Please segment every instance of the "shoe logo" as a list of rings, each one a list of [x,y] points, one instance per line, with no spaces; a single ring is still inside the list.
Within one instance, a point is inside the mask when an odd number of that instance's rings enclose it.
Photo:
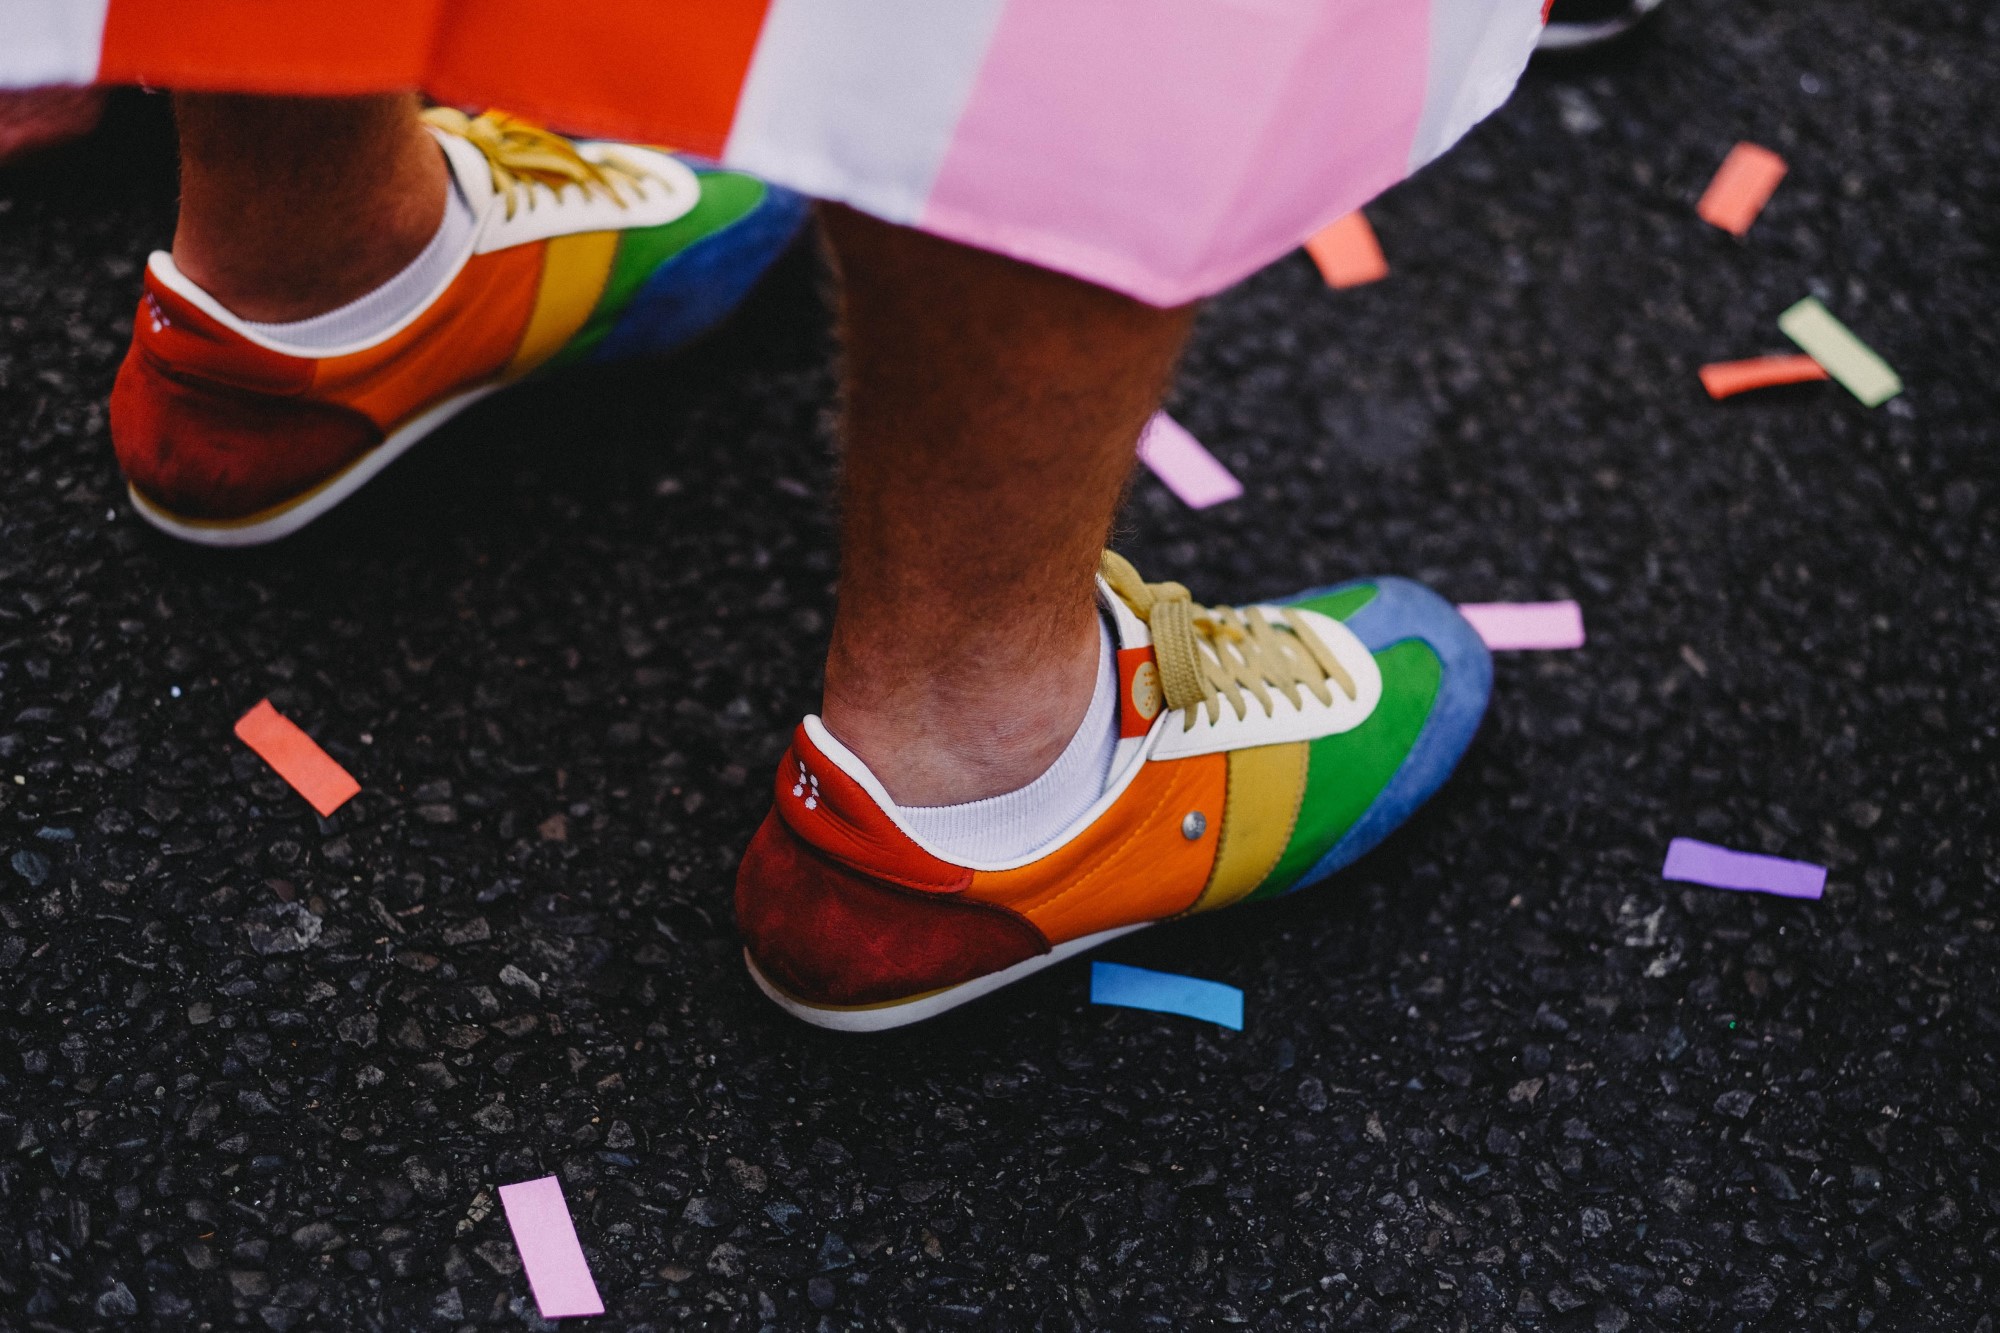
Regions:
[[[158,333],[168,326],[171,322],[152,294],[148,293],[145,298],[145,303],[151,327],[151,332]]]
[[[817,778],[809,772],[801,760],[797,761],[798,777],[792,790],[793,797],[804,797],[804,805],[807,810],[818,809],[819,784]]]
[[[1162,695],[1157,667],[1153,661],[1149,659],[1140,663],[1133,674],[1130,687],[1131,706],[1141,719],[1149,723],[1159,712],[1162,702]]]

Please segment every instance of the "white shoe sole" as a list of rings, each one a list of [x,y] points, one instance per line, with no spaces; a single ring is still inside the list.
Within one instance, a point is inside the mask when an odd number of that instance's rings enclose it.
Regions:
[[[1636,26],[1641,19],[1628,17],[1602,21],[1594,24],[1575,24],[1553,25],[1544,29],[1537,42],[1536,49],[1543,52],[1559,52],[1580,50],[1612,40]]]
[[[1632,13],[1591,23],[1553,23],[1545,27],[1537,42],[1536,49],[1542,52],[1572,52],[1610,41],[1635,28],[1660,6],[1663,0],[1639,0]]]
[[[750,975],[766,996],[792,1016],[817,1027],[851,1033],[883,1031],[923,1021],[1008,986],[1046,968],[1155,923],[1143,922],[1067,941],[1045,953],[971,981],[900,1000],[861,1006],[818,1006],[798,1000],[771,981],[762,973],[746,948],[744,956]]]
[[[460,392],[437,403],[387,436],[380,444],[311,489],[279,505],[236,520],[207,520],[182,517],[160,507],[128,483],[128,494],[141,517],[161,531],[188,543],[221,548],[249,547],[272,542],[295,533],[349,497],[409,449],[465,409],[512,382],[498,381]]]

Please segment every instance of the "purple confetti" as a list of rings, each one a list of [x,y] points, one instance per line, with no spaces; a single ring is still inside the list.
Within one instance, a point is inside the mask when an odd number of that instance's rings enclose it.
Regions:
[[[1672,839],[1661,875],[1666,879],[1691,882],[1724,889],[1763,892],[1781,896],[1818,900],[1822,895],[1827,874],[1825,867],[1804,862],[1731,850],[1689,838]]]

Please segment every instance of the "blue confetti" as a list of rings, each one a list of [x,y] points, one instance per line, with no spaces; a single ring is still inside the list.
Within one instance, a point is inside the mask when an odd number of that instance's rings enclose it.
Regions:
[[[1235,1030],[1242,1030],[1243,998],[1241,990],[1221,983],[1113,963],[1093,962],[1091,977],[1091,1003],[1183,1015],[1207,1021]]]

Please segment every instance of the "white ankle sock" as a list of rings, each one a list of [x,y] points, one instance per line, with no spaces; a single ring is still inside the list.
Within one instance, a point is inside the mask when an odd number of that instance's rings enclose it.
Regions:
[[[1117,675],[1111,634],[1100,619],[1100,648],[1097,683],[1086,716],[1062,754],[1038,779],[1015,791],[979,801],[940,807],[898,807],[904,822],[935,850],[956,860],[992,863],[1028,855],[1065,829],[1101,797],[1118,742]]]
[[[445,213],[435,236],[408,266],[380,286],[352,302],[325,313],[302,320],[283,323],[244,322],[248,328],[268,338],[302,350],[329,350],[365,341],[384,334],[421,307],[434,295],[463,255],[475,225],[475,217],[454,179],[447,193]]]

